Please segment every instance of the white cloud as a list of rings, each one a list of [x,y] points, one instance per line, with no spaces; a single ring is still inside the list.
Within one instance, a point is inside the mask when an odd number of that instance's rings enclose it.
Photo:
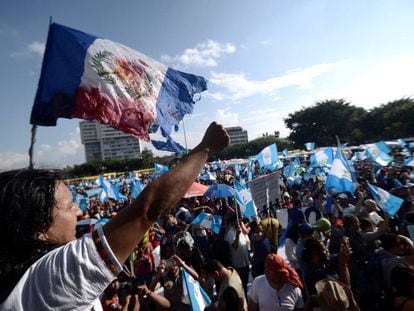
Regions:
[[[218,92],[214,92],[206,91],[204,94],[208,97],[212,98],[213,100],[218,101],[225,99],[225,95],[222,93]]]
[[[343,64],[346,61],[340,61],[334,63],[318,64],[302,69],[297,69],[291,70],[278,77],[273,77],[266,80],[250,80],[246,78],[245,74],[233,74],[212,72],[211,75],[210,83],[227,90],[228,94],[226,97],[232,100],[240,100],[255,95],[264,95],[276,98],[276,91],[283,88],[292,87],[296,87],[299,89],[309,89],[313,87],[313,80],[318,77]]]
[[[11,57],[16,59],[21,58],[28,58],[34,56],[38,56],[42,57],[44,53],[45,49],[45,44],[41,42],[35,41],[31,42],[33,43],[28,44],[24,47],[18,51],[11,53]]]
[[[7,170],[19,168],[28,167],[29,165],[29,157],[27,153],[21,154],[23,153],[6,152],[4,153],[0,153],[0,170]]]
[[[259,42],[260,45],[267,46],[271,44],[271,40],[263,40]]]
[[[356,73],[346,75],[342,81],[338,81],[336,87],[331,85],[328,89],[322,89],[306,97],[302,102],[315,103],[314,101],[335,98],[344,98],[351,102],[351,104],[369,109],[382,104],[405,97],[414,96],[414,90],[412,84],[414,77],[414,53],[408,53],[395,56],[377,63],[373,63],[369,60],[361,60],[355,61],[354,66],[359,68],[352,68]],[[359,70],[363,67],[363,71]]]
[[[222,55],[227,54],[231,54],[236,51],[236,47],[232,43],[228,43],[222,44],[216,41],[212,40],[207,40],[206,42],[197,44],[194,48],[187,48],[180,54],[172,57],[168,55],[162,55],[161,57],[163,61],[172,63],[175,62],[181,64],[185,66],[190,66],[192,65],[202,67],[213,67],[217,66],[217,61]]]
[[[45,49],[45,44],[37,41],[35,41],[31,43],[27,46],[28,51],[32,53],[36,54],[40,56],[43,56]]]
[[[232,112],[228,109],[218,109],[216,113],[215,118],[214,120],[219,123],[226,127],[235,126],[239,125],[239,122],[238,117],[239,117],[238,113]]]
[[[353,81],[349,88],[346,91],[353,104],[369,108],[408,96],[413,96],[414,94],[413,84],[414,76],[414,53],[411,53],[398,56],[373,66],[365,74]]]

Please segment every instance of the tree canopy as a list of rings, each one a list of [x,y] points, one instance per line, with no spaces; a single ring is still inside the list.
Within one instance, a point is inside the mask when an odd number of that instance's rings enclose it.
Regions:
[[[286,125],[291,131],[288,138],[293,142],[295,146],[303,148],[303,144],[307,142],[314,142],[318,146],[327,146],[336,144],[336,134],[340,137],[341,141],[356,145],[368,142],[413,136],[414,128],[414,100],[410,98],[402,98],[369,110],[355,106],[343,99],[338,99],[319,101],[314,105],[289,114],[287,118],[284,120]]]

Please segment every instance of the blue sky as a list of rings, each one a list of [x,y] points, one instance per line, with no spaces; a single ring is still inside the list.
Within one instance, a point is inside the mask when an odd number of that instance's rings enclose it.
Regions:
[[[0,115],[0,169],[25,167],[29,163],[27,152],[30,142],[30,113],[37,86],[50,15],[58,23],[118,42],[140,51],[174,68],[205,76],[209,81],[209,89],[196,104],[193,114],[185,118],[188,146],[193,148],[211,121],[215,120],[226,126],[239,125],[248,130],[250,140],[259,137],[261,133],[279,130],[284,138],[289,134],[282,120],[290,113],[324,99],[345,98],[355,105],[368,109],[402,97],[414,95],[414,1],[365,1],[307,0],[289,1],[199,0],[125,1],[93,0],[89,1],[37,0],[24,1],[2,0],[0,4],[0,90],[2,111]],[[59,119],[57,127],[38,127],[34,158],[36,166],[63,166],[83,163],[85,159],[78,128],[79,120]],[[179,142],[184,143],[183,130],[173,135]]]

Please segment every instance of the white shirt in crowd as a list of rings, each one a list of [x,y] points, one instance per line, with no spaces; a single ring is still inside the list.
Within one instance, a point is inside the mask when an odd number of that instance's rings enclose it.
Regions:
[[[250,241],[248,236],[242,232],[240,233],[239,240],[239,246],[236,250],[232,245],[236,238],[236,233],[237,233],[236,229],[232,227],[227,232],[225,236],[225,241],[229,244],[230,248],[231,254],[232,267],[237,268],[242,268],[248,266],[250,263],[249,257]]]
[[[304,308],[304,304],[302,294],[299,288],[287,283],[278,291],[272,288],[266,279],[265,275],[260,275],[254,279],[253,283],[248,293],[248,297],[258,306],[259,310],[264,310],[269,311],[273,310],[278,311],[283,311],[292,310],[300,308]]]

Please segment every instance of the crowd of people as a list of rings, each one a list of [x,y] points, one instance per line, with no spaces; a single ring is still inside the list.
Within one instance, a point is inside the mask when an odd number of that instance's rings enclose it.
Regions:
[[[133,278],[139,288],[144,287],[143,295],[137,295],[136,304],[145,309],[170,308],[177,310],[192,310],[191,302],[183,296],[180,267],[197,279],[214,303],[208,309],[239,310],[324,310],[385,310],[410,308],[411,294],[401,291],[401,272],[412,268],[414,261],[414,249],[407,227],[414,224],[414,210],[411,206],[414,198],[411,169],[397,163],[377,170],[369,160],[355,162],[358,179],[357,193],[338,193],[328,200],[323,180],[314,178],[290,186],[283,175],[280,185],[281,200],[259,211],[258,216],[247,218],[240,211],[234,198],[214,199],[204,196],[182,199],[151,226],[147,236],[136,248],[133,262],[125,263],[131,267],[126,275],[121,276],[118,286],[121,293],[127,279]],[[405,200],[397,215],[392,218],[380,208],[370,193],[367,182],[374,184]],[[96,200],[92,200],[83,217],[110,217],[121,211],[126,202],[112,202],[106,205]],[[191,222],[201,211],[222,216],[223,222],[219,234]],[[210,171],[217,178],[214,182],[232,185],[236,175],[232,165],[222,168],[207,164],[203,170]],[[287,209],[289,226],[283,229],[275,213],[276,209]],[[140,176],[145,185],[152,181],[149,175]],[[411,282],[410,272],[404,275],[404,282]],[[270,173],[256,168],[256,175]],[[128,196],[129,190],[126,183],[123,192]],[[165,283],[166,274],[169,282]],[[122,308],[119,301],[117,307]]]
[[[67,188],[50,172],[33,173],[27,170],[0,174],[0,207],[3,215],[14,224],[1,229],[0,282],[0,307],[7,310],[26,309],[34,302],[49,308],[71,305],[67,309],[99,308],[96,299],[101,302],[103,310],[193,310],[194,306],[185,292],[183,270],[198,282],[211,301],[204,310],[414,310],[414,246],[409,232],[414,226],[414,180],[411,167],[396,162],[377,169],[369,159],[358,161],[354,165],[358,180],[356,193],[327,194],[323,178],[304,179],[299,183],[289,183],[283,173],[279,184],[281,199],[258,210],[257,216],[245,217],[233,197],[215,199],[204,196],[182,198],[185,192],[203,169],[215,174],[215,182],[232,185],[235,179],[248,178],[242,171],[238,177],[232,165],[220,168],[204,163],[210,155],[227,145],[228,137],[220,126],[213,124],[200,144],[183,162],[153,181],[149,175],[139,176],[145,187],[137,199],[132,200],[130,184],[124,182],[120,190],[128,199],[123,201],[108,200],[105,204],[97,198],[89,198],[89,205],[83,212],[69,202]],[[375,201],[368,187],[369,182],[404,200],[398,212],[390,217]],[[78,239],[74,241],[73,230],[76,219],[110,219],[108,223],[89,233],[78,231]],[[202,211],[222,217],[221,230],[217,232],[192,223]],[[288,225],[283,228],[277,216],[277,209],[287,209]],[[69,185],[80,194],[93,185]],[[12,228],[19,231],[13,240],[5,241]],[[271,173],[256,166],[255,176]],[[52,207],[61,203],[64,212]],[[55,298],[43,299],[51,294]]]

